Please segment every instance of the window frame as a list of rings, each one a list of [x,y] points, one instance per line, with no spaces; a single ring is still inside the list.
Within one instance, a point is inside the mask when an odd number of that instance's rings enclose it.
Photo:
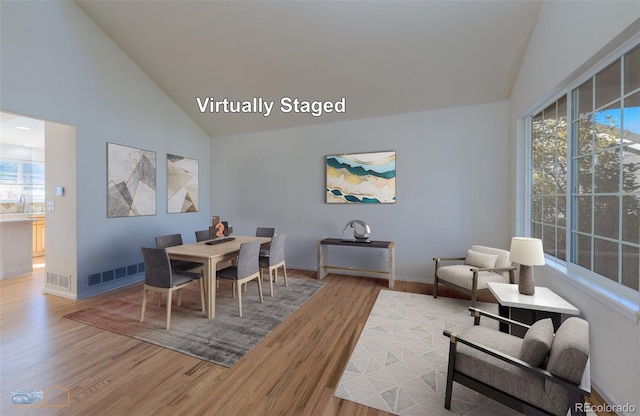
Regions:
[[[522,228],[526,236],[532,236],[532,206],[533,174],[532,118],[563,97],[566,97],[567,121],[567,135],[566,212],[566,223],[565,234],[567,260],[563,260],[545,253],[546,267],[556,275],[573,285],[582,289],[586,288],[611,306],[640,323],[640,292],[630,288],[572,262],[573,245],[572,234],[574,215],[573,191],[574,187],[574,148],[572,116],[573,112],[572,91],[632,50],[640,45],[640,33],[636,33],[596,63],[591,65],[574,77],[550,92],[533,107],[524,114],[524,158],[522,166],[525,202],[522,206],[524,213]]]

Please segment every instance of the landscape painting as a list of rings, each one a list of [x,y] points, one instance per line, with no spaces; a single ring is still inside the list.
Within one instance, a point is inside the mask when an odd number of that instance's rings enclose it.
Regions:
[[[107,143],[107,218],[137,216],[156,215],[156,152],[111,143]]]
[[[326,203],[396,203],[396,151],[390,151],[380,152],[344,154],[326,156]]]

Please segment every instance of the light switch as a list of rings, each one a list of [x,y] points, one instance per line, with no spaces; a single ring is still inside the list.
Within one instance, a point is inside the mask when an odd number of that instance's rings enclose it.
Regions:
[[[55,202],[53,201],[48,201],[47,204],[47,211],[54,211],[55,209]]]
[[[64,196],[64,187],[60,186],[57,186],[55,189],[55,195],[58,196]]]

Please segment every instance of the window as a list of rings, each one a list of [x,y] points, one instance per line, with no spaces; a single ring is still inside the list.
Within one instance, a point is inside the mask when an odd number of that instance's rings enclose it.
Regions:
[[[640,269],[640,72],[640,45],[632,49],[530,118],[531,159],[530,222],[532,236],[542,239],[546,253],[570,264],[577,265],[634,291],[639,291]]]
[[[44,202],[45,182],[45,167],[44,162],[26,161],[5,159],[0,161],[0,201],[3,205],[3,210],[9,213],[20,212],[32,212],[32,210],[42,210],[41,204]],[[34,202],[38,204],[38,207],[33,207]],[[26,207],[27,211],[23,211]]]

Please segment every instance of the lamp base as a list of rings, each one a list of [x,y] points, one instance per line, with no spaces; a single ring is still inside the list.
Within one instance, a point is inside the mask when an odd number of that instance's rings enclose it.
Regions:
[[[533,266],[520,265],[519,277],[518,286],[519,293],[526,295],[534,295],[535,291],[534,277],[533,270]]]

